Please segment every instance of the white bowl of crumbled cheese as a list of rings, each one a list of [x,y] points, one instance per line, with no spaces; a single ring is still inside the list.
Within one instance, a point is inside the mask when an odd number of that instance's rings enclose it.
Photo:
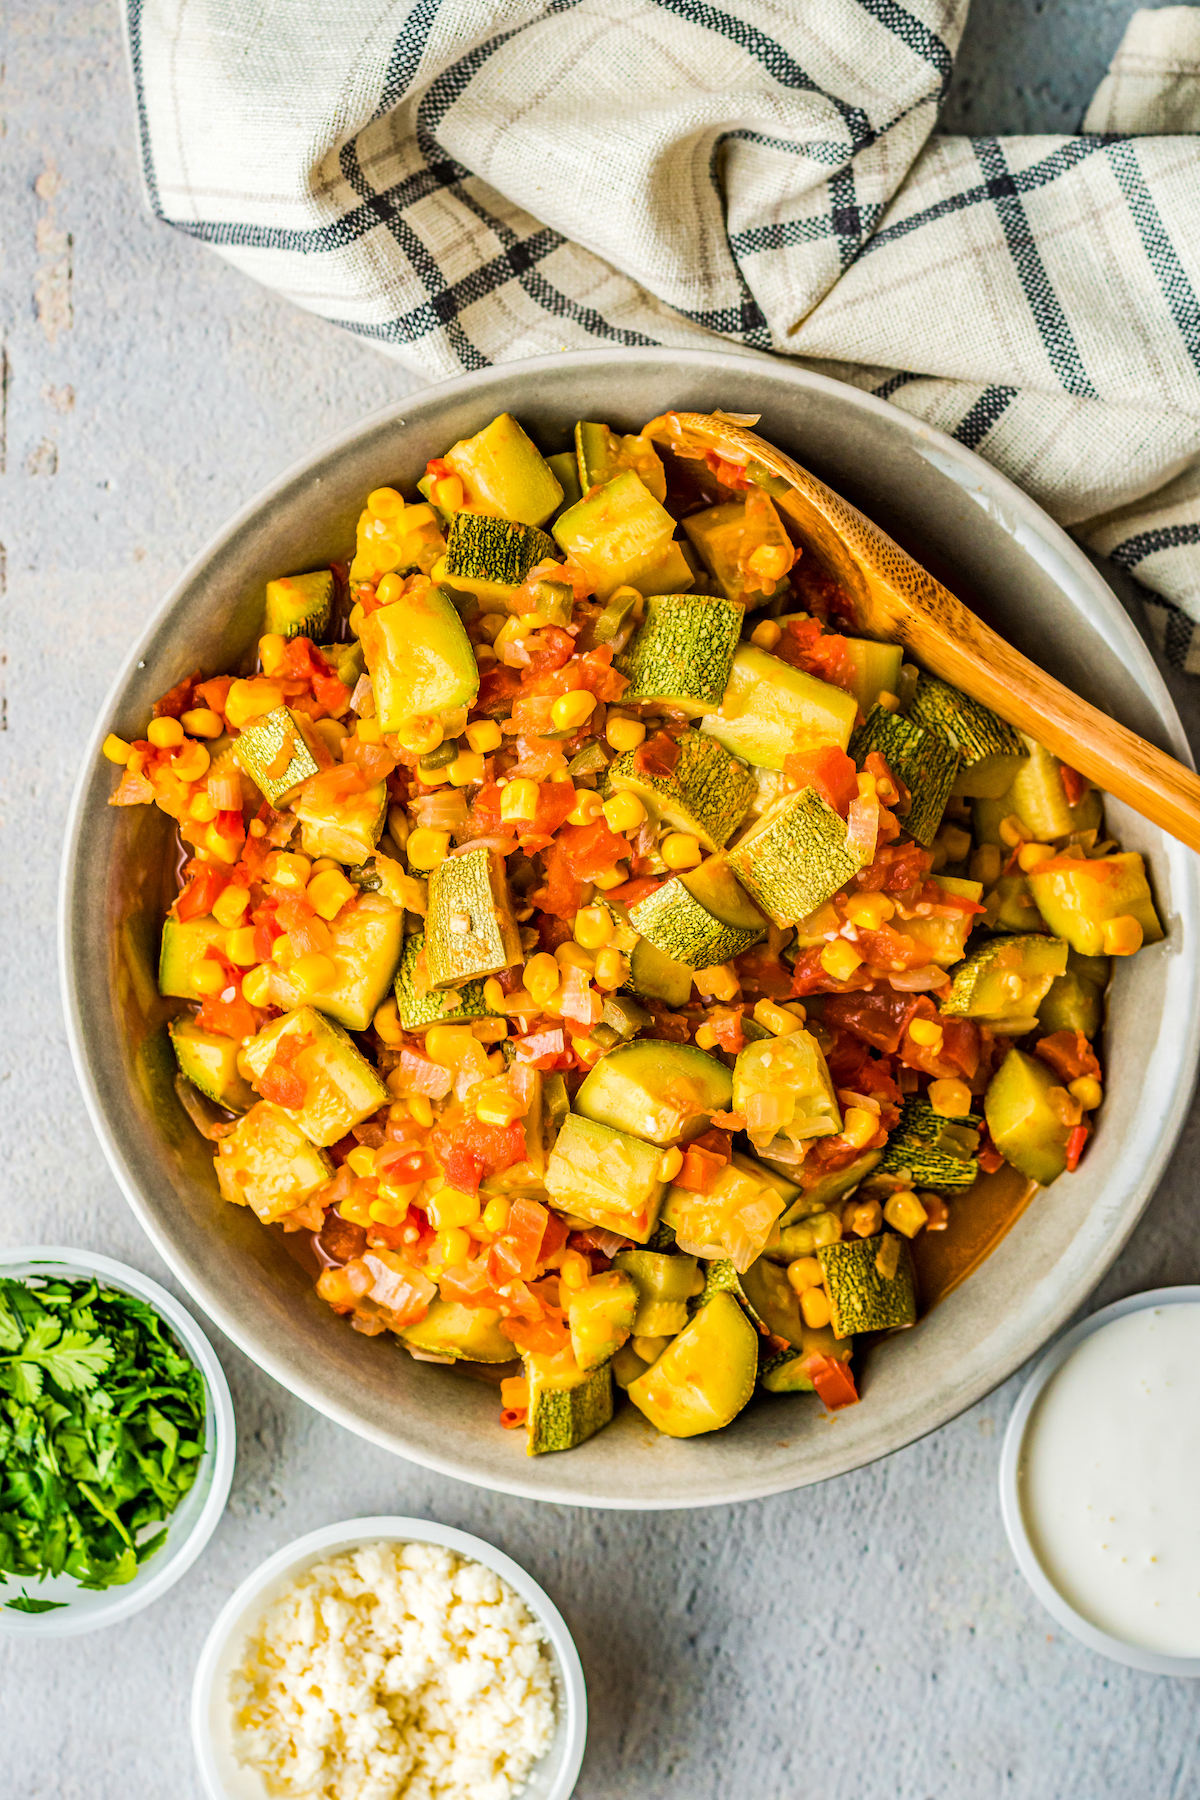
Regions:
[[[261,1565],[232,1596],[210,1631],[196,1674],[192,1705],[192,1739],[209,1800],[518,1800],[568,1800],[576,1785],[586,1741],[586,1690],[578,1652],[560,1613],[536,1582],[510,1558],[473,1535],[412,1517],[374,1517],[334,1524],[295,1540]]]

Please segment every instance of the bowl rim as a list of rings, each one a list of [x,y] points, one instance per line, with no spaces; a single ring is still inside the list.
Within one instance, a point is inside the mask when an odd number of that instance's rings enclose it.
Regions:
[[[114,1131],[109,1128],[90,1067],[76,981],[72,900],[76,884],[87,877],[76,857],[88,777],[128,682],[167,614],[224,546],[298,481],[384,426],[403,425],[411,409],[453,401],[498,378],[534,382],[538,373],[605,365],[619,355],[622,365],[679,363],[681,379],[707,372],[736,382],[751,367],[777,384],[783,397],[816,392],[901,429],[919,454],[985,512],[1002,518],[1009,534],[1044,567],[1080,615],[1080,588],[1088,595],[1088,621],[1120,654],[1162,720],[1164,739],[1177,758],[1192,768],[1193,757],[1173,700],[1146,642],[1089,557],[1052,518],[1012,481],[954,438],[866,391],[790,362],[751,352],[651,349],[577,351],[487,368],[427,387],[361,418],[295,461],[242,506],[205,544],[151,615],[109,689],[83,757],[65,828],[58,908],[60,973],[68,1043],[88,1112],[114,1176],[158,1252],[200,1306],[252,1361],[297,1396],[349,1430],[438,1473],[539,1501],[620,1510],[670,1510],[768,1497],[806,1484],[802,1471],[723,1476],[668,1498],[581,1493],[569,1478],[533,1485],[515,1470],[503,1478],[481,1475],[467,1459],[425,1446],[397,1445],[394,1435],[326,1395],[321,1385],[260,1344],[176,1252],[172,1239],[144,1203]],[[888,1439],[850,1466],[861,1467],[927,1436],[999,1387],[1076,1312],[1119,1253],[1145,1209],[1178,1139],[1191,1103],[1200,1052],[1200,1010],[1191,1018],[1179,1061],[1187,1072],[1163,1121],[1163,1129],[1126,1201],[1126,1215],[1106,1240],[1105,1251],[1062,1289],[1056,1302],[985,1373],[949,1394],[913,1429],[911,1418],[897,1422]],[[1189,866],[1189,900],[1200,906],[1200,882]]]
[[[1045,1572],[1026,1526],[1020,1496],[1020,1463],[1026,1433],[1035,1405],[1049,1382],[1083,1341],[1119,1318],[1138,1312],[1179,1304],[1200,1304],[1200,1285],[1183,1285],[1147,1290],[1110,1304],[1063,1333],[1043,1354],[1027,1380],[1010,1417],[1003,1442],[998,1477],[1001,1514],[1011,1550],[1021,1573],[1037,1599],[1056,1622],[1092,1651],[1124,1665],[1148,1673],[1186,1679],[1200,1679],[1200,1654],[1190,1657],[1156,1651],[1118,1638],[1095,1625],[1068,1602]]]
[[[236,1455],[236,1418],[225,1372],[205,1334],[183,1305],[155,1281],[127,1265],[104,1255],[69,1246],[16,1246],[0,1250],[0,1275],[24,1268],[29,1274],[75,1273],[98,1276],[148,1302],[168,1322],[206,1381],[212,1430],[200,1463],[209,1462],[211,1483],[202,1508],[173,1551],[169,1535],[163,1562],[156,1567],[152,1559],[147,1580],[104,1590],[105,1598],[93,1603],[88,1612],[73,1615],[69,1600],[64,1610],[35,1615],[13,1614],[0,1607],[0,1634],[16,1637],[62,1638],[81,1635],[124,1621],[158,1599],[185,1574],[207,1545],[223,1514],[233,1478]]]
[[[324,1551],[331,1554],[376,1540],[428,1543],[447,1548],[496,1572],[519,1594],[544,1630],[557,1662],[559,1698],[565,1726],[561,1766],[543,1800],[568,1800],[576,1785],[586,1747],[588,1708],[586,1684],[579,1654],[569,1627],[548,1594],[521,1565],[483,1538],[436,1521],[393,1515],[378,1515],[341,1521],[314,1530],[281,1547],[247,1575],[222,1608],[206,1636],[193,1680],[190,1710],[192,1743],[208,1800],[230,1800],[213,1755],[208,1721],[219,1664],[241,1619],[254,1601],[279,1579],[317,1561]]]

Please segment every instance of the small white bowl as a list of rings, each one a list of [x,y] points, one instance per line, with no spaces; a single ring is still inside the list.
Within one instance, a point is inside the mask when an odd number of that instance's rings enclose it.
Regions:
[[[120,1262],[87,1251],[57,1246],[0,1249],[0,1276],[19,1279],[30,1276],[75,1279],[98,1278],[102,1285],[126,1292],[148,1303],[166,1322],[204,1378],[206,1391],[205,1444],[193,1485],[167,1522],[167,1540],[128,1583],[97,1591],[85,1589],[67,1574],[41,1581],[8,1574],[0,1585],[0,1634],[18,1637],[68,1638],[117,1623],[155,1601],[181,1578],[207,1544],[224,1510],[233,1474],[236,1444],[235,1416],[226,1377],[210,1344],[185,1308],[157,1283]],[[2,1603],[21,1594],[62,1603],[62,1609],[40,1614],[13,1612]]]
[[[383,1516],[344,1521],[316,1530],[287,1545],[257,1568],[238,1588],[215,1621],[201,1655],[193,1687],[191,1717],[193,1742],[207,1800],[268,1800],[268,1790],[257,1772],[238,1764],[232,1748],[232,1709],[227,1697],[229,1679],[237,1665],[246,1635],[258,1624],[267,1608],[306,1568],[326,1558],[380,1540],[440,1545],[493,1570],[518,1593],[544,1630],[550,1650],[556,1698],[556,1733],[551,1747],[533,1768],[519,1800],[569,1800],[578,1779],[586,1742],[587,1698],[582,1666],[573,1639],[558,1609],[529,1574],[505,1554],[473,1535],[423,1519]]]
[[[1037,1555],[1024,1519],[1020,1490],[1020,1466],[1025,1433],[1035,1407],[1045,1387],[1082,1341],[1113,1321],[1133,1312],[1176,1304],[1200,1302],[1200,1286],[1181,1286],[1156,1289],[1128,1297],[1095,1313],[1061,1336],[1039,1360],[1021,1395],[1007,1427],[1000,1462],[1000,1501],[1004,1525],[1017,1564],[1036,1597],[1057,1623],[1092,1650],[1122,1664],[1148,1673],[1200,1680],[1200,1656],[1186,1657],[1155,1651],[1108,1634],[1074,1609],[1049,1579]]]

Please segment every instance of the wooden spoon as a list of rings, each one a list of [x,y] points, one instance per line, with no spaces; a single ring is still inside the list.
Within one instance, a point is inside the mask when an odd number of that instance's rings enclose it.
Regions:
[[[666,414],[645,427],[646,433],[684,456],[710,449],[741,466],[753,459],[789,484],[788,494],[773,496],[851,595],[857,629],[875,638],[901,643],[929,670],[979,699],[1007,721],[1037,739],[1060,758],[1193,849],[1200,850],[1200,777],[1075,695],[1006,643],[871,521],[805,469],[743,425],[720,415]]]

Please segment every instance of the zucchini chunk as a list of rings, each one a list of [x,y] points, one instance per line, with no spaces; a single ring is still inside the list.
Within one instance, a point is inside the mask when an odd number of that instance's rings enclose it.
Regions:
[[[1065,1122],[1050,1098],[1055,1091],[1062,1092],[1062,1082],[1040,1058],[1011,1048],[989,1085],[983,1101],[988,1127],[997,1150],[1019,1172],[1046,1187],[1066,1171],[1067,1143],[1073,1128]]]
[[[998,879],[988,894],[986,915],[980,921],[993,931],[1026,934],[1042,930],[1042,922],[1024,874],[1015,871]]]
[[[686,1438],[725,1427],[738,1415],[753,1393],[757,1372],[759,1335],[731,1295],[718,1292],[642,1376],[631,1383],[626,1392],[654,1427],[670,1437]]]
[[[387,811],[387,789],[384,781],[372,784],[360,793],[342,794],[332,798],[322,791],[322,782],[315,781],[303,787],[292,808],[302,825],[301,840],[303,852],[313,860],[331,858],[345,865],[358,866],[371,856],[382,833]]]
[[[510,902],[504,858],[498,851],[479,848],[448,859],[430,873],[425,931],[425,955],[430,986],[443,991],[470,979],[490,976],[521,961],[520,937]]]
[[[303,635],[315,643],[330,627],[334,589],[334,576],[331,569],[271,581],[266,584],[264,632],[288,639]]]
[[[609,766],[605,792],[630,791],[639,797],[654,822],[697,837],[703,849],[713,852],[720,850],[743,819],[757,790],[753,775],[715,740],[690,729],[677,740],[679,753],[677,765],[668,776],[643,773],[636,764],[636,750],[621,755]]]
[[[852,692],[864,717],[869,715],[883,693],[898,694],[904,653],[902,646],[849,637],[844,640],[846,655],[851,665],[849,676]]]
[[[757,1150],[778,1162],[799,1166],[811,1138],[840,1133],[842,1120],[831,1075],[816,1038],[804,1028],[787,1035],[749,1042],[738,1054],[733,1077],[733,1110],[746,1117],[748,1136]]]
[[[350,1031],[365,1032],[393,982],[401,955],[404,914],[380,895],[364,894],[357,904],[329,923],[330,945],[328,953],[337,972],[332,983],[312,996],[311,1005]],[[301,1003],[301,990],[293,983],[286,968],[268,964],[271,1003],[290,1011]]]
[[[351,693],[365,671],[365,661],[360,643],[356,639],[343,643],[325,644],[318,647],[321,655],[332,668],[337,677]]]
[[[528,1389],[527,1454],[531,1456],[576,1448],[611,1421],[613,1410],[612,1375],[608,1361],[588,1372],[573,1368],[566,1374],[558,1366],[561,1360],[533,1354],[523,1358]]]
[[[294,1210],[334,1176],[333,1162],[304,1135],[287,1111],[265,1101],[259,1101],[240,1119],[232,1132],[220,1139],[214,1163],[221,1197],[230,1203],[249,1206],[263,1223],[270,1223]]]
[[[1111,972],[1109,958],[1084,956],[1069,948],[1066,971],[1054,980],[1038,1008],[1037,1016],[1040,1029],[1046,1036],[1062,1030],[1079,1031],[1090,1040],[1097,1036],[1103,1024],[1104,998]]]
[[[607,601],[619,586],[632,585],[644,594],[652,590],[643,580],[665,565],[672,547],[683,564],[682,554],[673,544],[674,520],[635,473],[625,470],[562,513],[553,524],[552,533],[563,552],[587,574],[598,600]],[[690,572],[684,564],[686,588]]]
[[[633,1281],[619,1266],[592,1276],[584,1288],[571,1291],[566,1310],[573,1354],[578,1367],[586,1372],[608,1361],[630,1335],[639,1306],[638,1293]]]
[[[692,1296],[698,1262],[695,1256],[639,1250],[619,1252],[612,1265],[630,1281],[636,1297],[636,1311],[631,1323],[632,1334],[641,1337],[667,1337],[677,1335],[688,1323],[688,1301]]]
[[[323,739],[305,715],[281,706],[257,718],[243,729],[232,745],[234,760],[275,809],[283,810],[306,780],[332,766],[333,759]]]
[[[423,1319],[402,1329],[398,1335],[405,1344],[428,1355],[482,1363],[507,1363],[514,1359],[514,1345],[497,1329],[501,1314],[493,1309],[469,1307],[435,1298]]]
[[[971,1113],[955,1120],[935,1113],[926,1101],[911,1096],[903,1102],[900,1122],[890,1136],[872,1179],[884,1186],[913,1185],[939,1191],[955,1191],[973,1185],[978,1175],[977,1151],[982,1118]]]
[[[168,1029],[180,1073],[201,1093],[229,1111],[246,1112],[255,1104],[255,1096],[250,1086],[237,1069],[238,1044],[227,1036],[205,1031],[189,1018],[171,1020]]]
[[[649,438],[632,434],[620,436],[604,424],[580,421],[575,426],[576,472],[580,493],[586,494],[595,487],[606,483],[625,470],[634,472],[661,505],[666,502],[666,476],[662,461]]]
[[[299,1106],[278,1108],[313,1143],[323,1147],[337,1142],[355,1125],[389,1103],[393,1096],[344,1030],[310,1006],[305,1006],[268,1023],[244,1048],[243,1054],[256,1088],[275,1058],[281,1037],[296,1036],[302,1040],[301,1048],[291,1057],[287,1067],[304,1085],[305,1097]]]
[[[708,1259],[727,1258],[739,1272],[747,1270],[771,1243],[777,1231],[777,1221],[785,1205],[784,1198],[766,1179],[766,1171],[750,1173],[732,1162],[723,1166],[706,1192],[671,1186],[663,1205],[662,1221],[673,1229],[679,1250]]]
[[[576,1112],[583,1117],[663,1148],[693,1139],[708,1128],[713,1113],[728,1110],[732,1097],[732,1075],[722,1062],[694,1046],[651,1040],[640,1040],[613,1049],[598,1062],[581,1084],[575,1099]]]
[[[794,562],[796,553],[772,501],[765,493],[757,493],[689,515],[683,522],[684,531],[699,558],[727,598],[751,609],[762,605],[787,586],[787,574]],[[759,566],[751,560],[758,554]]]
[[[908,1241],[888,1232],[871,1237],[845,1240],[819,1248],[816,1254],[823,1270],[831,1307],[831,1330],[840,1340],[861,1332],[891,1330],[915,1325],[917,1314],[914,1266]],[[886,1241],[894,1241],[899,1253],[893,1274],[882,1272],[888,1266],[880,1254]]]
[[[210,947],[223,950],[229,932],[210,915],[184,921],[167,917],[162,930],[158,983],[161,995],[195,1001],[199,996],[192,977]]]
[[[574,451],[567,451],[548,456],[545,461],[562,488],[563,498],[554,516],[558,516],[583,497],[579,479],[577,459]]]
[[[559,560],[560,554],[554,540],[536,527],[489,515],[460,511],[455,516],[449,531],[445,573],[448,580],[476,580],[512,588],[519,588],[535,565],[549,559]]]
[[[825,1173],[810,1187],[796,1191],[796,1197],[789,1202],[780,1218],[781,1235],[778,1248],[772,1248],[769,1253],[777,1260],[786,1262],[810,1251],[795,1246],[794,1241],[789,1241],[789,1232],[799,1223],[828,1210],[858,1187],[876,1168],[883,1156],[882,1148],[862,1152],[845,1168]]]
[[[1047,926],[1082,956],[1100,957],[1106,948],[1104,927],[1110,920],[1131,915],[1141,926],[1144,944],[1159,942],[1164,934],[1152,901],[1142,856],[1134,851],[1088,860],[1063,856],[1039,865],[1027,878],[1034,899]]]
[[[419,1032],[436,1023],[453,1023],[494,1016],[484,997],[484,980],[465,981],[459,987],[441,991],[431,988],[422,993],[418,991],[417,976],[418,961],[424,954],[425,938],[423,931],[406,938],[395,979],[394,990],[401,1026],[408,1032]]]
[[[814,1355],[825,1356],[847,1364],[851,1359],[854,1347],[853,1338],[837,1340],[829,1327],[813,1328],[802,1326],[800,1350],[788,1349],[780,1352],[760,1367],[759,1383],[766,1392],[777,1394],[815,1391],[814,1383],[803,1365]]]
[[[1007,1028],[1014,1036],[1013,1025],[1034,1018],[1054,979],[1066,970],[1068,946],[1061,938],[1038,935],[1013,935],[993,939],[965,959],[956,970],[950,991],[940,1006],[945,1016],[975,1018]],[[1089,869],[1094,865],[1083,862],[1069,865]]]
[[[672,1009],[677,1009],[686,1004],[691,996],[693,969],[671,958],[645,938],[640,935],[629,954],[629,974],[622,990],[646,998],[659,999]]]
[[[849,753],[859,766],[873,750],[882,754],[892,771],[910,790],[912,807],[902,822],[906,830],[926,848],[933,845],[958,771],[958,753],[944,737],[936,736],[908,719],[877,705],[850,740]]]
[[[374,693],[378,723],[384,734],[398,731],[412,716],[434,715],[472,703],[478,690],[478,669],[471,644],[454,604],[441,589],[431,584],[378,609],[363,620],[359,634]]]
[[[659,1174],[660,1152],[653,1146],[620,1130],[573,1113],[564,1120],[545,1169],[545,1188],[555,1206],[564,1212],[645,1243],[655,1228],[665,1185]]]
[[[542,526],[563,502],[563,490],[550,467],[515,418],[505,412],[470,439],[460,441],[447,451],[443,460],[463,484],[465,511],[494,515],[526,525]]]
[[[728,683],[717,711],[706,715],[700,728],[718,739],[732,754],[757,767],[782,771],[787,754],[833,744],[846,749],[858,710],[854,696],[789,665],[752,644],[741,643],[735,651]]]
[[[952,791],[958,796],[998,798],[1008,790],[1030,752],[1018,731],[981,703],[941,679],[921,673],[907,711],[910,720],[946,742],[959,753],[960,763]]]
[[[629,909],[629,918],[638,931],[666,956],[695,970],[726,963],[759,941],[767,934],[767,921],[736,880],[725,856],[712,856],[695,869],[674,876]]]
[[[966,954],[967,941],[976,918],[983,919],[983,914],[966,913],[951,917],[912,918],[903,921],[904,934],[929,948],[935,963],[945,969],[957,964]],[[963,899],[979,903],[984,888],[981,883],[940,874],[927,878],[937,882],[950,900]]]
[[[765,1257],[760,1257],[740,1274],[731,1260],[719,1259],[709,1262],[706,1268],[706,1284],[700,1299],[701,1306],[707,1304],[717,1292],[728,1292],[740,1303],[753,1323],[766,1333],[783,1338],[794,1348],[799,1348],[802,1342],[803,1323],[798,1297],[781,1266]]]
[[[1007,813],[1015,814],[1037,840],[1046,841],[1100,826],[1103,800],[1098,790],[1091,787],[1074,807],[1068,800],[1061,773],[1062,762],[1034,739],[1021,734],[1028,754],[1004,797]]]
[[[726,689],[744,615],[744,607],[721,597],[699,594],[669,593],[648,597],[644,621],[626,651],[616,660],[619,671],[629,677],[630,685],[621,699],[628,703],[664,702],[693,719],[718,709]]]
[[[848,883],[863,866],[863,856],[848,846],[846,822],[812,786],[787,796],[750,828],[727,853],[727,859],[737,878],[759,907],[781,928],[807,917]]]

